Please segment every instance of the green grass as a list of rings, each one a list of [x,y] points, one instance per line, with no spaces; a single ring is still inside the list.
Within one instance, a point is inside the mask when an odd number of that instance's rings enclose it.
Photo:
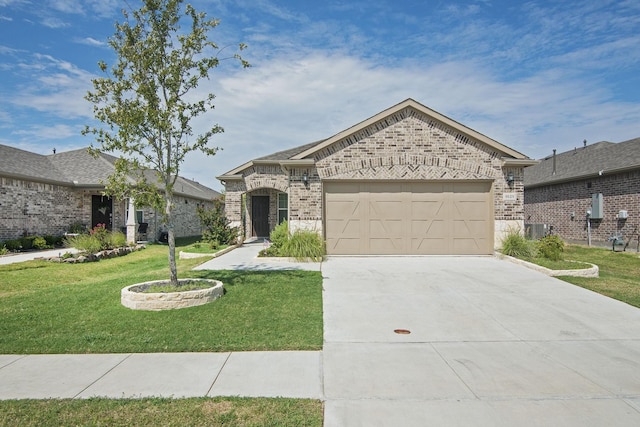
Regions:
[[[185,252],[192,253],[199,253],[212,254],[227,248],[230,245],[219,245],[216,249],[212,249],[208,243],[195,243],[180,249]]]
[[[315,400],[293,399],[204,398],[184,399],[155,399],[118,400],[102,399],[74,400],[26,400],[0,401],[0,426],[34,426],[57,425],[127,426],[284,426],[323,426],[323,411],[322,402]]]
[[[564,260],[555,261],[544,258],[539,257],[537,258],[522,258],[527,261],[547,268],[553,270],[573,270],[586,269],[591,267],[590,265]]]
[[[274,272],[188,271],[202,260],[179,260],[179,277],[209,278],[223,281],[226,293],[223,297],[209,304],[184,309],[156,312],[134,311],[120,305],[120,292],[123,287],[136,283],[168,278],[167,246],[151,245],[146,249],[122,257],[91,263],[70,265],[36,261],[0,266],[0,354],[33,353],[81,353],[294,350],[317,350],[322,348],[322,278],[319,272],[293,271]]]
[[[588,262],[598,265],[600,272],[598,278],[560,277],[565,281],[627,303],[636,307],[640,307],[640,258],[638,253],[628,252],[614,252],[610,249],[586,247],[575,245],[566,245],[565,250],[565,258],[578,261]]]

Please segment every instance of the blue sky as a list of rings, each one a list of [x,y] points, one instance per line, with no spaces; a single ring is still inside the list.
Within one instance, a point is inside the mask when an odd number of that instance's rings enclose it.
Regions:
[[[590,143],[606,140],[614,142],[640,137],[640,3],[636,0],[582,0],[534,1],[480,0],[458,1],[405,0],[325,0],[193,0],[191,4],[222,22],[210,35],[221,47],[245,42],[250,47],[242,54],[253,66],[247,70],[225,60],[200,87],[217,95],[216,107],[200,124],[219,123],[226,133],[215,136],[210,145],[224,148],[214,157],[193,154],[183,166],[182,175],[219,190],[222,186],[214,177],[256,157],[330,136],[409,97],[533,158],[545,157],[555,148],[562,152],[581,145],[584,138]],[[93,123],[92,107],[83,97],[98,74],[98,60],[112,64],[116,58],[106,43],[127,4],[138,8],[138,0],[0,0],[0,143],[44,154],[88,146],[92,140],[79,134],[84,125]]]

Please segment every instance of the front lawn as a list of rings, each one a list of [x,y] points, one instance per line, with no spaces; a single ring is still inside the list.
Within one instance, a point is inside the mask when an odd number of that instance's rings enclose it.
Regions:
[[[587,262],[598,265],[600,272],[600,278],[560,277],[565,281],[627,303],[636,307],[640,307],[640,257],[638,253],[632,252],[614,252],[610,249],[598,248],[573,245],[567,245],[564,254],[565,259]]]
[[[274,272],[188,271],[202,260],[182,260],[178,262],[179,276],[216,279],[224,282],[226,294],[214,302],[198,307],[158,312],[133,311],[120,305],[120,290],[133,283],[168,278],[167,246],[150,245],[147,249],[118,258],[92,263],[71,265],[37,261],[0,266],[0,354],[51,353],[180,352],[278,350],[317,350],[322,348],[322,278],[319,272],[294,271]]]
[[[0,426],[90,425],[101,426],[266,426],[323,426],[323,410],[321,401],[300,399],[230,398],[156,399],[113,400],[109,399],[66,400],[34,400],[0,401]]]

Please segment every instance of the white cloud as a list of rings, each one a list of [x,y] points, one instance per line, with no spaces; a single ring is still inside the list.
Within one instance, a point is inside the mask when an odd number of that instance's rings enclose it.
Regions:
[[[81,128],[77,126],[71,126],[63,124],[54,124],[56,125],[47,126],[39,125],[33,126],[14,132],[14,134],[23,137],[27,137],[46,140],[54,140],[65,139],[78,136],[81,132]]]
[[[57,17],[49,16],[45,17],[41,20],[41,24],[48,28],[57,29],[61,28],[68,27],[70,24]]]
[[[103,47],[107,45],[106,42],[101,41],[95,39],[91,37],[83,37],[85,38],[76,39],[76,42],[80,44],[89,45],[87,46]]]

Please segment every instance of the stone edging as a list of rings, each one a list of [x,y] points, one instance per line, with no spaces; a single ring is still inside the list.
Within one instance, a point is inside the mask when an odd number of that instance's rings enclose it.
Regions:
[[[206,257],[210,257],[215,258],[227,253],[241,245],[233,245],[226,248],[215,253],[192,253],[181,251],[179,253],[179,259],[190,259]]]
[[[590,268],[570,270],[552,270],[542,266],[496,252],[496,257],[500,259],[504,259],[519,265],[521,265],[540,272],[549,276],[555,277],[558,276],[567,276],[591,278],[595,278],[599,277],[599,268],[597,265],[589,263],[577,261],[568,261],[572,262],[590,265]]]
[[[205,279],[179,279],[178,282],[203,282],[213,285],[209,288],[186,291],[181,291],[162,293],[153,293],[133,292],[132,288],[144,289],[157,284],[164,284],[170,282],[167,280],[159,280],[135,284],[126,287],[121,290],[121,304],[126,307],[135,310],[159,311],[164,310],[184,308],[202,305],[212,301],[222,296],[224,292],[223,283],[217,280]]]

